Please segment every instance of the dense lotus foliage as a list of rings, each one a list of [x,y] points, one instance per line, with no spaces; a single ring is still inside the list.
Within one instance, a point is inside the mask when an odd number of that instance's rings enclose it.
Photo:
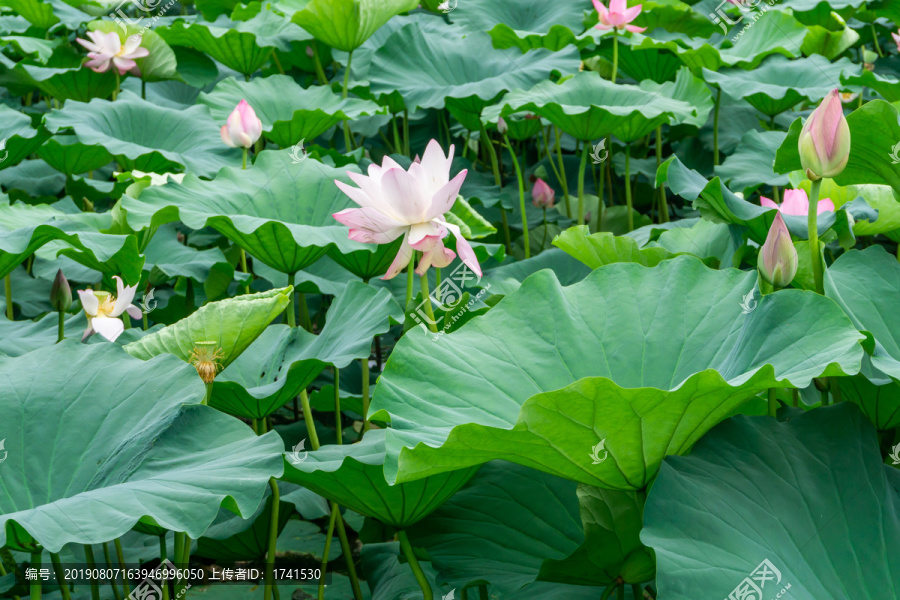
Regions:
[[[900,10],[892,0],[194,0],[0,0],[0,598],[71,600],[489,600],[900,600]]]

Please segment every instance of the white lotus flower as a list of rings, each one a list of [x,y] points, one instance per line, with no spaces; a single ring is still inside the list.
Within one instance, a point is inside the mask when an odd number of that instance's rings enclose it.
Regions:
[[[109,341],[115,341],[124,330],[124,324],[120,317],[126,310],[130,316],[137,319],[141,318],[142,314],[139,308],[131,304],[137,286],[125,286],[120,277],[114,276],[117,282],[117,296],[112,296],[108,291],[78,290],[79,297],[88,319],[88,325],[83,335],[82,340],[96,332],[100,334]]]

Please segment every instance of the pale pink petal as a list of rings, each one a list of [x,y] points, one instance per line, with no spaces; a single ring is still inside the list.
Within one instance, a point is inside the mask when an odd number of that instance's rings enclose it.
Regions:
[[[76,41],[84,47],[91,52],[98,53],[102,53],[102,47],[92,41],[88,41],[80,38],[76,38]],[[89,36],[92,32],[88,32]]]
[[[608,12],[606,6],[598,0],[592,0],[594,6],[600,18],[601,23],[606,22],[608,17]]]
[[[135,295],[137,285],[133,286],[125,286],[122,280],[119,276],[114,276],[113,279],[115,279],[117,284],[117,293],[112,315],[111,316],[117,317],[122,314],[131,303]]]
[[[398,221],[374,208],[369,207],[355,208],[347,209],[331,215],[339,222],[351,228],[350,239],[366,243],[382,244],[391,242],[404,233],[409,226]]]
[[[610,15],[616,14],[620,15],[624,15],[627,9],[627,0],[610,0],[609,7],[609,11]]]
[[[414,253],[405,236],[399,250],[387,272],[382,278],[383,280],[387,280],[391,279],[401,272],[410,262]]]
[[[391,211],[398,219],[411,224],[423,222],[431,204],[431,198],[426,196],[418,180],[404,170],[395,168],[389,170],[383,175],[381,183],[384,196],[391,206]]]
[[[459,227],[448,222],[444,224],[456,238],[456,248],[460,258],[463,262],[467,266],[480,277],[482,276],[482,271],[474,251],[470,244],[462,235]]]
[[[127,313],[134,319],[141,319],[143,314],[141,310],[137,307],[133,305],[129,305],[126,309]]]
[[[98,299],[92,290],[78,290],[78,294],[83,308],[86,314],[92,317],[96,315],[99,307],[99,301]]]
[[[409,235],[407,239],[408,243],[415,249],[423,252],[430,249],[433,246],[434,240],[439,240],[446,236],[448,231],[443,222],[435,221],[431,221],[412,226],[409,231]]]
[[[85,62],[85,66],[98,73],[102,73],[108,70],[110,66],[110,59],[101,57],[92,58],[92,59]]]
[[[809,208],[808,196],[803,189],[791,189],[784,192],[784,199],[780,208],[781,214],[800,216],[807,215]]]
[[[119,318],[100,317],[96,317],[91,320],[91,327],[98,333],[111,342],[114,342],[124,330],[124,324]]]
[[[828,199],[823,199],[818,202],[817,207],[817,214],[821,214],[824,212],[834,212],[835,208],[832,200]]]
[[[94,331],[92,327],[91,328],[90,319],[86,328],[83,333],[83,335],[81,339],[83,341],[87,338],[94,333]]]
[[[627,9],[624,13],[625,21],[630,23],[632,21],[640,14],[642,5],[637,5]]]
[[[444,214],[450,210],[458,197],[460,188],[464,181],[467,174],[467,170],[462,170],[456,177],[437,191],[432,198],[431,205],[428,210],[425,218],[429,220]]]
[[[770,199],[765,197],[761,197],[760,202],[761,206],[775,209],[780,211],[780,209],[777,203]]]
[[[617,27],[625,26],[626,22],[624,13],[613,12],[611,11],[609,15],[609,23]]]
[[[129,55],[139,48],[142,40],[141,36],[137,35],[133,35],[126,38],[122,55]],[[148,52],[145,47],[143,51]]]
[[[602,21],[595,26],[598,29],[605,30],[609,30],[613,28],[613,26],[607,22]]]
[[[112,55],[117,55],[121,50],[121,41],[117,33],[113,32],[110,32],[102,36],[98,42],[105,50],[104,51]]]
[[[221,138],[226,145],[232,147],[237,147],[232,141],[229,134],[227,125],[223,125],[220,130],[220,134]]]
[[[641,33],[645,31],[646,29],[645,27],[641,27],[630,25],[626,25],[625,28],[628,31],[637,33]]]
[[[113,57],[112,61],[114,65],[122,76],[124,74],[128,71],[136,67],[136,63],[130,59],[116,56],[118,57]]]
[[[425,275],[431,266],[442,268],[449,265],[455,257],[455,253],[451,250],[446,248],[440,238],[434,237],[424,239],[421,245],[426,248],[416,268],[416,273],[421,276]]]

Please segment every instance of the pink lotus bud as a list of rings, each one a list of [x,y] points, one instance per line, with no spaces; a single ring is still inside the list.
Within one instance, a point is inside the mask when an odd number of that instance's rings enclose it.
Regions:
[[[508,126],[505,120],[501,117],[500,117],[498,121],[497,126],[498,132],[502,135],[506,135],[506,134],[508,130]]]
[[[533,204],[535,207],[542,208],[551,208],[554,206],[555,196],[554,190],[542,179],[538,178],[535,183],[532,190]]]
[[[70,286],[61,269],[60,268],[52,284],[50,294],[50,302],[52,307],[59,312],[64,312],[68,310],[72,303],[72,294]]]
[[[253,109],[243,98],[228,118],[226,125],[222,126],[220,132],[223,142],[230,147],[238,147],[249,148],[260,138],[262,131],[262,126]]]
[[[779,211],[776,215],[765,242],[759,252],[757,265],[762,278],[777,288],[782,288],[788,286],[797,274],[798,266],[798,255],[792,241],[791,236]]]
[[[306,47],[306,55],[310,58],[314,58],[314,51],[311,45]]]
[[[801,164],[810,180],[816,180],[826,177],[833,177],[842,172],[848,161],[851,142],[849,128],[843,113],[840,91],[835,88],[825,97],[820,105],[808,118],[801,131],[798,144]]]

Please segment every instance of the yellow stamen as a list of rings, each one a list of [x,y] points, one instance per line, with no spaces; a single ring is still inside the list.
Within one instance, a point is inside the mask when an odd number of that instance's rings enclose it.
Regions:
[[[218,372],[222,369],[222,365],[217,361],[225,355],[214,341],[203,341],[196,342],[188,361],[194,366],[204,383],[212,383]]]

